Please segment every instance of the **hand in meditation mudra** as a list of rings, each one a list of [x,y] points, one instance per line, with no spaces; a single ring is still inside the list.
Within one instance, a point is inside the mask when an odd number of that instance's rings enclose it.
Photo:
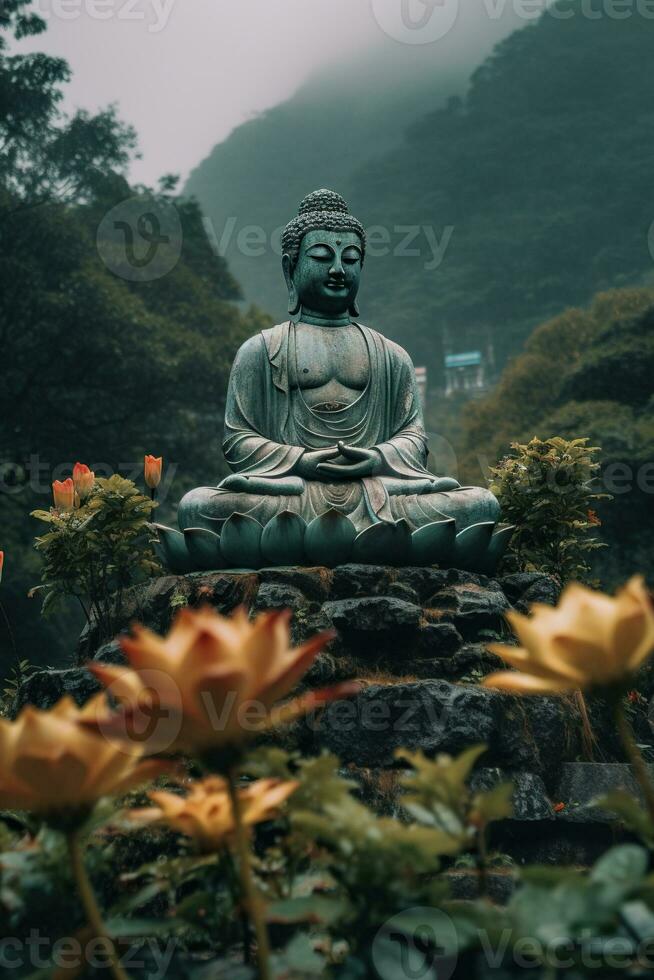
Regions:
[[[366,249],[365,231],[338,194],[322,189],[307,196],[283,234],[283,268],[289,295],[289,320],[251,337],[239,350],[231,372],[226,403],[223,451],[233,473],[218,486],[192,489],[179,504],[178,520],[182,533],[158,527],[167,562],[175,570],[303,564],[334,565],[348,560],[384,564],[439,564],[491,572],[510,539],[511,528],[497,529],[499,503],[487,489],[462,487],[452,478],[435,476],[426,468],[428,449],[414,367],[406,351],[359,321],[356,301]]]

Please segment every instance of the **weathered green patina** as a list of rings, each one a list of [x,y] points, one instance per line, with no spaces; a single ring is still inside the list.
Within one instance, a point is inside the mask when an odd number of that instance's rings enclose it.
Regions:
[[[334,564],[348,560],[402,564],[447,564],[490,571],[509,541],[510,529],[496,529],[500,506],[488,489],[461,487],[455,479],[435,476],[426,468],[428,450],[414,368],[406,351],[359,321],[356,301],[365,255],[365,231],[339,195],[323,189],[308,196],[283,234],[283,267],[289,294],[289,320],[250,338],[239,350],[231,373],[226,406],[223,451],[233,473],[217,487],[197,488],[186,495],[179,505],[178,520],[183,534],[160,527],[160,535],[169,563],[178,570],[226,566],[255,567],[264,564]]]

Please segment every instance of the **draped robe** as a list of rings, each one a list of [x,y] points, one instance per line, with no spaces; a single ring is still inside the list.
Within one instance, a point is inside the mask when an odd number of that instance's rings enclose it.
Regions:
[[[349,405],[332,408],[308,406],[297,383],[294,324],[286,321],[251,338],[239,350],[230,375],[225,416],[224,454],[233,474],[219,486],[211,511],[214,519],[225,518],[237,493],[242,495],[238,511],[250,513],[264,523],[281,510],[292,510],[309,520],[333,506],[349,516],[359,528],[380,521],[407,519],[413,528],[444,517],[439,505],[447,504],[448,491],[458,486],[454,480],[439,480],[426,469],[428,450],[414,368],[406,351],[363,324],[356,324],[366,343],[369,366],[367,386]],[[353,480],[304,480],[293,471],[303,452],[334,446],[340,440],[351,446],[377,449],[383,460],[382,474]]]

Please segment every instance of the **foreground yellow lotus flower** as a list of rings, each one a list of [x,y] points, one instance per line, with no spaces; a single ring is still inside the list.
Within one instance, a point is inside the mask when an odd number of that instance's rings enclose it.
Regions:
[[[0,718],[0,809],[23,809],[54,818],[79,814],[81,820],[101,797],[123,793],[170,770],[170,765],[156,760],[141,760],[138,754],[127,754],[124,747],[84,728],[81,723],[96,715],[105,696],[100,695],[80,710],[70,696],[63,697],[50,711],[42,711],[30,705],[22,710],[15,722]]]
[[[641,576],[635,576],[613,598],[577,584],[566,587],[557,608],[535,603],[530,617],[511,612],[507,617],[522,645],[518,648],[502,645],[490,645],[488,649],[502,658],[518,671],[494,673],[485,679],[483,685],[511,693],[544,695],[569,693],[577,690],[600,689],[629,685],[635,674],[654,650],[654,606]]]
[[[192,784],[189,794],[184,796],[162,791],[153,791],[148,794],[155,807],[133,810],[128,813],[129,818],[143,824],[163,823],[189,837],[193,840],[200,851],[208,853],[218,850],[237,831],[227,782],[219,777],[210,777]],[[272,819],[285,801],[299,786],[298,782],[273,779],[261,779],[238,791],[243,824],[249,826]]]
[[[111,666],[95,662],[87,666],[119,703],[121,711],[101,723],[106,732],[143,741],[151,752],[165,751],[198,754],[240,745],[247,738],[299,716],[334,698],[354,694],[360,687],[349,682],[322,691],[310,693],[276,709],[275,703],[289,694],[333,634],[324,632],[297,648],[290,647],[289,612],[265,612],[251,622],[243,607],[228,618],[208,607],[197,610],[185,609],[179,612],[167,637],[161,637],[142,627],[136,627],[133,637],[120,640],[132,668]]]

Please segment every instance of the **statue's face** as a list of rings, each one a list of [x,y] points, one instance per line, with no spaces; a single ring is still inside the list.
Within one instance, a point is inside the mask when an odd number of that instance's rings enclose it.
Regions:
[[[321,313],[336,315],[344,313],[353,307],[359,289],[362,263],[362,242],[355,232],[336,232],[318,230],[307,232],[301,243],[297,263],[291,274],[300,301],[305,308]]]

